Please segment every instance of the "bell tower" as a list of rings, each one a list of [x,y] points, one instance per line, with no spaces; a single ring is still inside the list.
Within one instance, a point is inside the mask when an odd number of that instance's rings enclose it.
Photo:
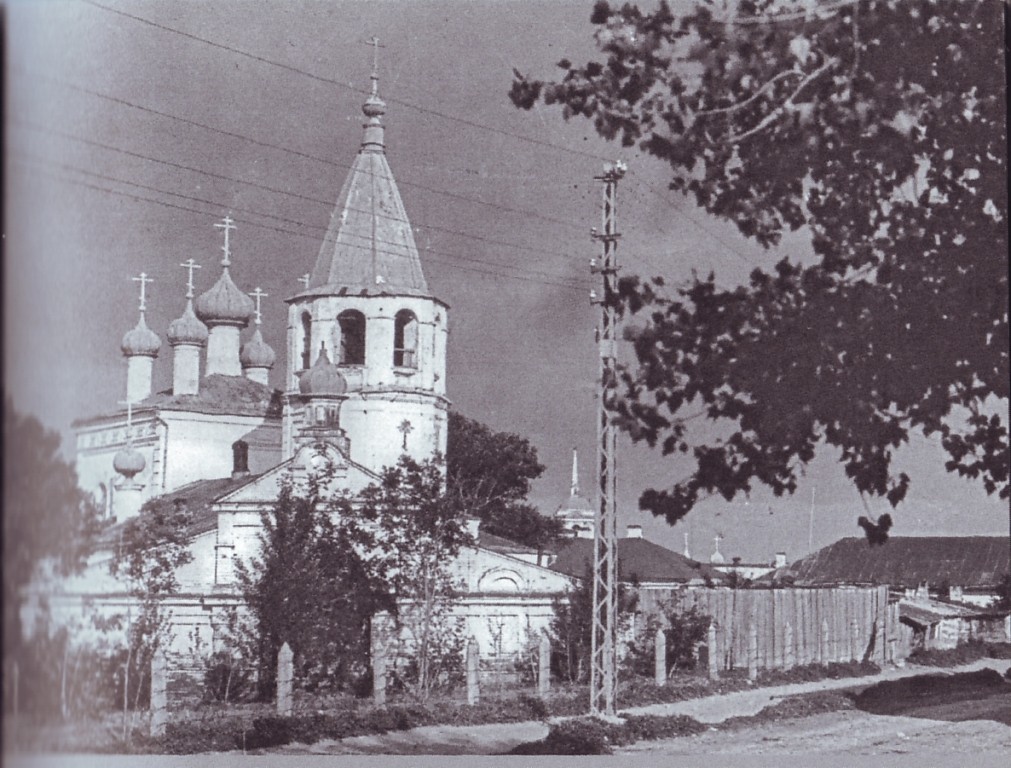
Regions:
[[[386,157],[383,118],[387,106],[378,94],[378,74],[373,64],[371,92],[361,109],[365,116],[363,142],[341,190],[313,271],[302,278],[303,290],[289,299],[283,457],[294,456],[299,436],[310,418],[299,389],[302,374],[314,367],[320,354],[328,350],[346,385],[340,408],[340,426],[350,447],[350,459],[376,472],[395,464],[403,453],[421,461],[445,453],[448,403],[445,381],[448,306],[429,292],[408,218]]]

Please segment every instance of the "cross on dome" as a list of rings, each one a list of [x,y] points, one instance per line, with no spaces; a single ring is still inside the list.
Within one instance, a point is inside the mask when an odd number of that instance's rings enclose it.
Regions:
[[[255,307],[254,314],[255,318],[254,322],[258,326],[262,323],[261,303],[261,299],[266,297],[269,295],[262,291],[260,287],[258,287],[249,294],[255,298]]]
[[[134,281],[140,283],[140,288],[139,309],[141,313],[146,312],[146,284],[153,282],[153,279],[147,276],[145,272],[141,272],[139,276],[131,278]]]
[[[230,231],[237,229],[234,222],[228,214],[223,218],[221,223],[217,223],[213,225],[215,228],[222,229],[224,233],[224,243],[222,247],[223,254],[221,265],[227,268],[230,264],[230,248],[229,235]]]
[[[128,398],[127,399],[119,402],[120,405],[125,405],[127,409],[127,424],[126,428],[127,432],[127,444],[132,446],[132,409],[133,401]]]
[[[298,279],[303,285],[305,289],[308,289],[311,276],[310,273],[305,273],[304,275],[298,278]]]
[[[403,435],[403,448],[406,452],[407,446],[407,436],[413,431],[413,427],[410,421],[405,419],[397,428]]]
[[[194,292],[194,283],[193,278],[195,269],[199,269],[202,267],[197,264],[192,257],[178,266],[180,266],[187,269],[188,273],[186,298],[190,299],[193,298]]]

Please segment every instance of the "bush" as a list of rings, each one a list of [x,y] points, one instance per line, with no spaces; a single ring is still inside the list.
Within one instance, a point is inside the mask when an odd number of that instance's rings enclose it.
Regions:
[[[978,642],[971,642],[949,649],[917,649],[908,656],[907,661],[921,666],[944,667],[956,666],[973,662],[983,658],[987,655],[987,647]]]
[[[673,738],[694,735],[708,730],[708,726],[686,715],[663,716],[642,715],[644,716],[627,716],[626,721],[626,729],[631,740],[655,740]]]
[[[999,659],[1011,659],[1011,642],[1004,642],[1000,643],[986,643],[985,648],[986,656],[990,658]]]
[[[522,755],[606,755],[612,754],[611,746],[631,743],[631,736],[624,724],[615,724],[594,718],[580,718],[566,721],[551,727],[547,736],[541,741],[524,743],[511,750],[509,754]]]
[[[206,660],[204,678],[204,701],[231,702],[242,700],[253,691],[250,684],[251,671],[235,661],[230,654],[223,652],[218,652]]]

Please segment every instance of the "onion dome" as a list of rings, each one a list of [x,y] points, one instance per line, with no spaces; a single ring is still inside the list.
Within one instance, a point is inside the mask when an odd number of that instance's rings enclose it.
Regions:
[[[170,344],[174,346],[181,344],[203,345],[207,341],[209,332],[207,326],[194,315],[192,300],[189,300],[183,314],[169,324],[167,334]]]
[[[121,347],[124,356],[143,356],[156,357],[161,345],[161,340],[146,324],[145,318],[142,311],[137,325],[125,334],[122,340]]]
[[[197,298],[195,306],[197,317],[209,326],[222,325],[233,325],[245,327],[253,313],[254,307],[252,299],[238,288],[232,280],[226,267],[214,286]]]
[[[271,368],[275,362],[276,356],[274,351],[263,339],[259,328],[257,328],[252,338],[242,346],[240,354],[240,361],[243,368]]]
[[[144,456],[138,451],[131,447],[126,447],[115,454],[113,461],[113,466],[116,472],[122,475],[128,479],[131,479],[145,469],[146,463]]]
[[[299,378],[299,389],[302,395],[327,395],[332,396],[345,394],[347,390],[347,383],[338,366],[330,361],[325,345],[321,345],[321,351],[312,367],[301,374]]]

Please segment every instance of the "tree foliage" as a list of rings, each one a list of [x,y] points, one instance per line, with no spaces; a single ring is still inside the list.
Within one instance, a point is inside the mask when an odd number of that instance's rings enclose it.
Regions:
[[[538,460],[536,449],[526,439],[512,433],[496,432],[485,425],[455,412],[450,412],[447,439],[447,493],[458,509],[482,520],[483,530],[534,547],[545,547],[561,535],[562,526],[559,521],[541,514],[525,501],[532,481],[543,473],[544,467]]]
[[[311,476],[302,488],[289,476],[282,482],[277,503],[261,513],[260,554],[250,562],[237,561],[237,576],[250,612],[251,624],[244,629],[244,642],[259,673],[257,679],[260,696],[272,697],[276,684],[276,657],[285,641],[293,651],[299,683],[308,689],[323,687],[345,689],[366,674],[368,668],[370,620],[374,612],[390,609],[392,602],[384,581],[363,555],[376,544],[373,531],[350,524],[354,513],[351,501],[344,495],[328,496],[325,477]]]
[[[262,513],[259,556],[236,566],[252,620],[247,633],[259,671],[260,694],[271,696],[276,683],[276,654],[285,641],[292,648],[299,683],[305,688],[355,689],[368,678],[374,616],[389,613],[391,627],[381,621],[391,643],[405,635],[403,655],[411,660],[408,682],[423,700],[435,689],[463,645],[450,611],[456,589],[450,565],[463,546],[471,542],[464,519],[444,493],[443,467],[437,461],[417,462],[404,455],[396,466],[384,469],[379,480],[354,498],[333,490],[333,468],[329,465],[301,480],[285,478],[276,504]]]
[[[4,400],[4,453],[3,566],[4,654],[16,654],[21,644],[20,610],[23,590],[29,583],[42,563],[53,563],[58,573],[66,575],[82,567],[88,544],[99,527],[99,513],[92,500],[78,488],[75,470],[59,456],[60,438],[56,433],[46,430],[36,418],[19,413],[9,398]]]
[[[578,67],[563,59],[561,80],[547,83],[517,75],[511,95],[516,105],[561,104],[564,116],[590,118],[599,134],[662,159],[672,168],[671,190],[693,196],[698,204],[765,246],[775,245],[787,229],[809,232],[814,258],[754,269],[747,285],[728,290],[699,277],[671,291],[662,281],[623,280],[615,304],[640,324],[630,335],[638,362],[612,383],[611,404],[631,438],[695,459],[692,472],[671,488],[645,491],[639,504],[674,523],[705,495],[717,493],[729,500],[760,482],[779,494],[795,491],[798,472],[824,443],[835,448],[858,491],[900,503],[910,479],[892,468],[893,454],[915,430],[941,440],[948,470],[981,481],[987,491],[1008,499],[1008,326],[1006,145],[1001,4],[932,0],[863,0],[787,9],[777,0],[742,0],[732,19],[705,3],[678,19],[664,2],[653,13],[597,2],[592,18],[603,59]],[[719,439],[694,439],[686,427],[684,413],[699,409],[726,428]]]

